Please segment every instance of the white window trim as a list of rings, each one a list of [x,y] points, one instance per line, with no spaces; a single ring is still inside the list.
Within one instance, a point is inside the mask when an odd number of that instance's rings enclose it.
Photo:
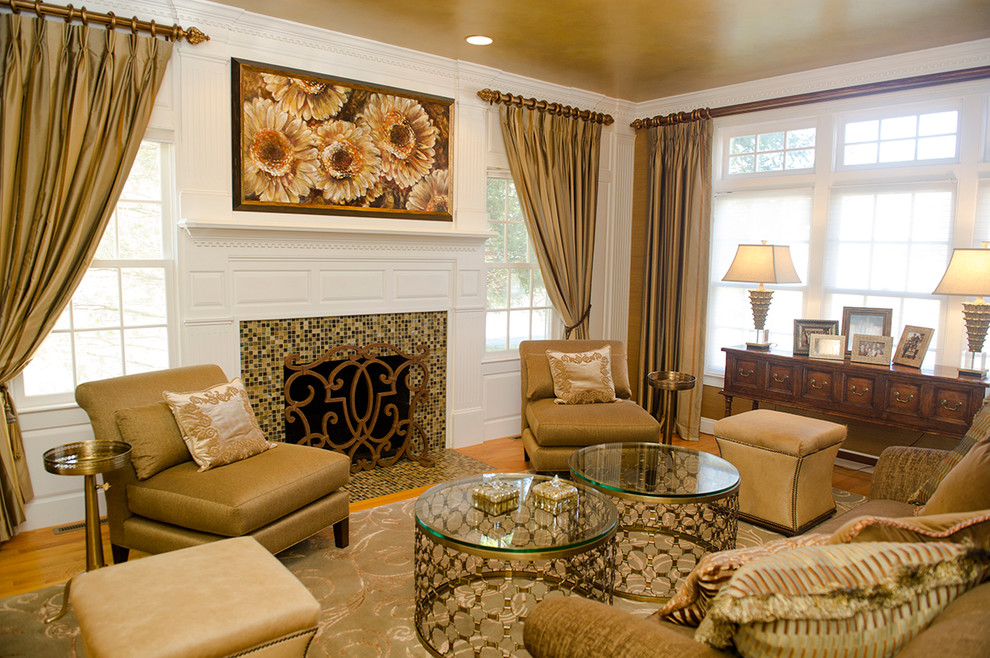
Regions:
[[[162,235],[163,258],[151,260],[113,260],[111,267],[161,267],[164,271],[167,311],[168,350],[169,364],[178,364],[180,354],[178,314],[179,310],[176,260],[177,244],[177,194],[174,133],[159,129],[149,129],[143,140],[157,142],[166,146],[162,152],[162,184],[163,188],[162,209],[163,224]],[[10,390],[19,414],[69,409],[77,407],[73,392],[34,396],[27,396],[24,391],[23,378],[20,374],[9,382]],[[105,261],[94,259],[87,269],[97,267]]]

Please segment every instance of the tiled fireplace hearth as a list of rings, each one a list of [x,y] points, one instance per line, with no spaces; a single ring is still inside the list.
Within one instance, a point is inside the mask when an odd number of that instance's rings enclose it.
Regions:
[[[387,343],[406,353],[420,352],[420,346],[425,345],[430,351],[426,361],[430,374],[429,392],[416,410],[414,419],[424,431],[429,451],[435,453],[444,451],[446,438],[447,313],[443,311],[336,316],[329,317],[240,321],[240,345],[241,375],[262,429],[274,440],[285,439],[284,363],[287,354],[298,354],[302,362],[316,359],[328,350],[346,344],[363,347],[373,343]]]

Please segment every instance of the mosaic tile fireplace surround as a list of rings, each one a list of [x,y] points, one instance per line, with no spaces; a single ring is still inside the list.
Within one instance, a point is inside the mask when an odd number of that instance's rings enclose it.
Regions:
[[[285,440],[284,364],[286,354],[298,353],[303,361],[315,359],[331,348],[345,344],[364,346],[374,343],[388,343],[405,352],[417,352],[420,345],[429,347],[427,362],[430,373],[430,389],[425,399],[416,409],[415,419],[424,430],[430,453],[441,453],[446,448],[447,312],[441,311],[306,318],[240,321],[241,376],[262,429],[272,440]]]

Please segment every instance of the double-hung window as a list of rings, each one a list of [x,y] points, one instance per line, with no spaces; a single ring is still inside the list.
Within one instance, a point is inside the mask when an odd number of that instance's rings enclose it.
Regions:
[[[486,242],[487,287],[486,312],[486,352],[494,352],[517,349],[520,341],[550,338],[555,315],[550,303],[526,226],[514,184],[508,176],[490,175],[487,182],[487,198],[488,230],[496,234]]]
[[[990,138],[983,138],[988,125],[988,89],[984,86],[949,87],[720,119],[716,131],[706,375],[721,376],[725,367],[721,347],[741,344],[752,337],[753,321],[746,289],[758,284],[721,282],[740,243],[788,244],[801,284],[769,285],[774,292],[767,322],[771,342],[788,351],[793,344],[793,319],[841,320],[844,307],[892,308],[894,343],[906,324],[936,329],[924,365],[956,365],[965,347],[957,299],[932,294],[946,268],[954,247],[979,246],[979,240],[990,240]]]
[[[174,224],[171,175],[171,149],[169,144],[152,141],[143,142],[93,261],[67,307],[15,385],[21,400],[29,405],[43,405],[70,401],[76,385],[87,381],[166,368],[173,362],[170,337],[172,260],[171,228]]]

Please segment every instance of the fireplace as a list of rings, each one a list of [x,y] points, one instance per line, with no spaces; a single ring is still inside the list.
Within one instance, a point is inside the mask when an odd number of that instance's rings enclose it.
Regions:
[[[418,353],[408,354],[385,342],[366,346],[342,345],[330,349],[315,360],[303,361],[298,353],[287,355],[284,368],[285,441],[340,452],[350,457],[352,473],[381,466],[390,466],[403,457],[415,460],[425,467],[433,466],[424,430],[415,419],[416,408],[430,392],[430,374],[426,362],[430,351],[423,345]]]
[[[388,343],[404,354],[413,354],[422,351],[422,345],[429,351],[424,360],[430,374],[429,389],[415,407],[412,418],[422,430],[427,452],[434,453],[444,451],[446,444],[447,311],[424,312],[392,313],[323,317],[240,321],[241,376],[262,429],[271,440],[286,441],[284,374],[285,359],[288,355],[297,354],[300,362],[315,361],[335,346],[346,345],[366,346],[377,343]]]

